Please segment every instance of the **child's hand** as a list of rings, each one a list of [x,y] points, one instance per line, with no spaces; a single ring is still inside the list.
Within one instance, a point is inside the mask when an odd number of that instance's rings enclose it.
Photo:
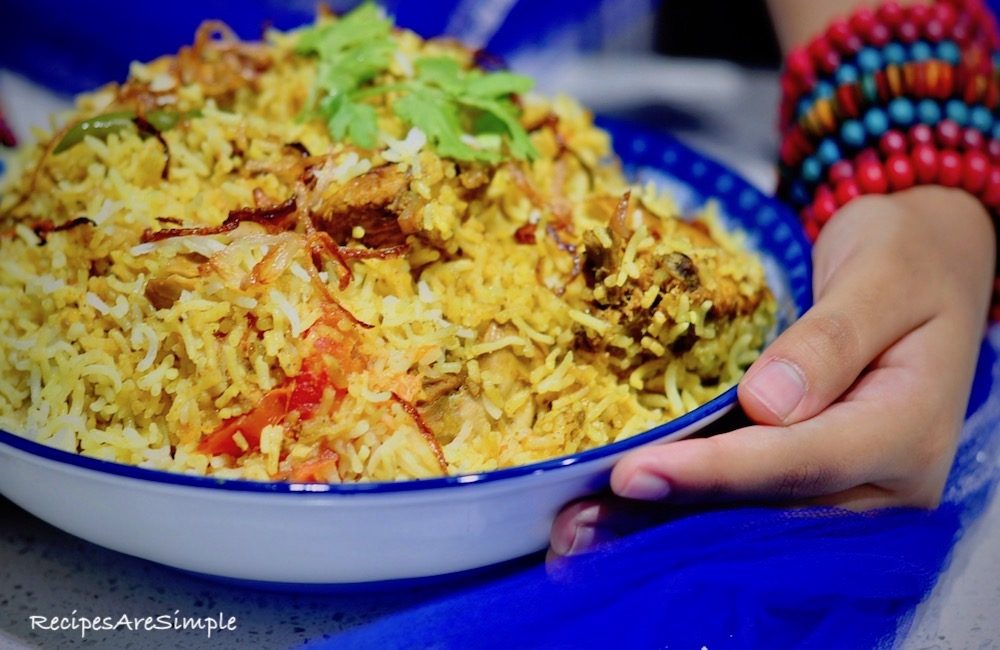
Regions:
[[[994,276],[995,235],[987,213],[968,193],[936,187],[921,187],[893,195],[861,197],[847,205],[823,231],[814,250],[816,305],[766,350],[740,383],[739,400],[745,411],[758,425],[711,437],[637,449],[624,457],[613,470],[610,487],[620,497],[676,503],[740,500],[810,501],[860,509],[896,505],[932,507],[938,503],[954,454],[980,344]],[[595,541],[615,535],[600,524],[620,527],[625,516],[610,502],[587,501],[570,505],[558,516],[551,535],[552,550],[559,554],[581,552]]]

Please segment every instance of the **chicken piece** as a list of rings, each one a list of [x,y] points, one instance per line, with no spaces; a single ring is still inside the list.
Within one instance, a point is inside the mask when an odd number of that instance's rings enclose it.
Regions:
[[[424,382],[422,396],[417,405],[422,407],[428,404],[432,404],[456,390],[462,386],[465,380],[465,374],[452,374],[433,380]]]
[[[183,291],[194,291],[201,282],[197,279],[201,276],[200,264],[205,258],[194,254],[176,256],[167,264],[162,274],[147,281],[144,294],[151,304],[157,309],[166,309],[171,307],[180,297]]]
[[[679,335],[669,325],[686,320],[686,315],[678,313],[679,305],[686,303],[689,310],[710,301],[712,305],[704,319],[723,328],[735,320],[753,314],[770,293],[763,284],[751,293],[743,292],[739,278],[733,276],[729,268],[735,258],[710,236],[708,228],[699,222],[687,222],[677,219],[668,237],[680,245],[671,247],[665,240],[636,256],[635,261],[639,268],[639,278],[629,278],[621,287],[613,281],[623,264],[628,238],[609,226],[601,236],[592,231],[584,234],[584,276],[593,293],[593,314],[613,326],[602,335],[586,329],[577,333],[577,346],[586,350],[607,349],[607,342],[624,334],[638,344],[646,337],[652,338],[674,354],[680,355],[691,349],[700,340],[693,327]],[[654,356],[647,344],[635,363],[640,363]],[[654,326],[657,311],[663,315],[661,326]],[[650,301],[649,292],[655,287],[655,297]],[[610,247],[600,243],[610,241]],[[670,248],[682,248],[685,252]]]
[[[450,392],[436,397],[434,401],[422,408],[422,413],[427,424],[435,433],[440,443],[444,445],[453,440],[466,422],[470,423],[472,436],[482,435],[490,431],[491,425],[486,411],[480,400],[473,396],[468,387],[463,384]]]
[[[394,165],[383,165],[349,181],[346,186],[321,205],[318,210],[317,226],[328,233],[338,244],[345,245],[351,238],[354,227],[361,226],[365,233],[361,240],[363,244],[371,248],[383,248],[405,244],[407,232],[412,232],[412,214],[423,204],[419,197],[409,190],[409,177]]]
[[[472,435],[485,433],[495,426],[503,427],[512,432],[515,439],[529,434],[535,418],[535,403],[529,399],[508,421],[504,418],[495,423],[489,419],[480,385],[469,385],[467,377],[457,375],[452,379],[445,379],[424,388],[425,418],[443,442],[450,441],[461,429],[465,422],[472,422]],[[479,357],[478,361],[482,375],[501,379],[497,387],[503,402],[494,406],[503,408],[505,402],[527,386],[524,379],[528,374],[527,363],[507,347]],[[491,323],[483,336],[483,342],[491,342],[516,333],[516,329]]]

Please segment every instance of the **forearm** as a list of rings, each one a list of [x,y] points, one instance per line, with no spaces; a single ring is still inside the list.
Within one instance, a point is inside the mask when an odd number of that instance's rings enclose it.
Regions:
[[[787,53],[792,47],[804,43],[822,31],[834,18],[847,16],[857,7],[863,5],[876,6],[881,3],[875,0],[767,0],[776,32],[783,50]],[[912,4],[917,0],[900,0],[900,4]]]

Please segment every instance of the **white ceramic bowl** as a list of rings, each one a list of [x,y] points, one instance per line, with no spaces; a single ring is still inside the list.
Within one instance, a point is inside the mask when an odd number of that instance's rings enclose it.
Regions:
[[[276,583],[309,584],[357,583],[443,575],[485,566],[544,549],[552,519],[562,504],[606,486],[609,470],[625,450],[588,460],[567,459],[526,471],[515,469],[474,476],[365,486],[281,485],[272,491],[267,484],[176,476],[78,457],[0,433],[0,492],[24,509],[74,535],[111,549],[186,570],[221,577]],[[713,421],[732,407],[721,403],[718,409],[659,440],[680,437]]]
[[[65,531],[105,547],[181,569],[217,577],[282,585],[340,585],[439,576],[482,567],[545,549],[552,519],[563,504],[606,487],[611,466],[627,451],[644,444],[665,442],[688,435],[722,416],[736,404],[734,388],[687,415],[629,439],[600,448],[536,464],[473,475],[404,482],[339,485],[265,483],[172,474],[102,461],[50,448],[0,430],[0,492],[16,504]],[[762,254],[781,310],[779,330],[808,307],[810,298],[809,248],[788,212],[725,169],[664,136],[652,135],[626,125],[605,123],[629,169],[680,187],[688,209],[710,195],[717,199],[729,222],[747,232],[749,244]]]

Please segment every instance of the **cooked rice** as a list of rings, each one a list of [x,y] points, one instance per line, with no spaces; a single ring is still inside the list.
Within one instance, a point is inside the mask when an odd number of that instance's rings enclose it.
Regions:
[[[132,67],[129,83],[81,96],[66,123],[149,101],[200,114],[161,134],[169,149],[169,179],[161,178],[167,159],[162,144],[131,129],[83,141],[56,155],[50,151],[65,130],[37,134],[40,143],[23,151],[20,172],[11,172],[0,206],[0,427],[54,447],[103,459],[169,471],[263,480],[368,481],[475,472],[534,462],[621,440],[694,409],[734,385],[756,356],[774,319],[774,307],[760,263],[718,225],[709,206],[692,222],[680,219],[670,198],[649,187],[629,187],[611,154],[608,137],[574,101],[524,95],[522,119],[540,156],[532,162],[460,163],[436,155],[422,132],[404,124],[377,99],[382,144],[375,151],[332,140],[323,123],[295,119],[307,101],[316,71],[315,61],[292,53],[295,35],[271,32],[265,45],[248,46],[260,66],[234,86],[214,87],[204,77],[186,83],[174,56]],[[298,152],[287,144],[299,143],[311,153],[311,208],[319,214],[377,173],[403,179],[402,191],[420,207],[406,215],[405,255],[351,260],[352,281],[341,289],[339,264],[323,260],[317,283],[314,258],[301,229],[277,233],[250,222],[223,234],[180,236],[142,243],[144,230],[220,225],[231,211],[280,203],[296,193]],[[240,429],[229,438],[239,453],[206,453],[205,440],[299,378],[317,354],[330,377],[311,418],[295,411],[262,427],[251,439]],[[422,52],[470,57],[452,43],[428,41],[400,30],[392,74],[406,77]],[[334,224],[343,247],[364,248],[366,223]],[[58,225],[83,215],[93,222],[61,232],[36,233],[44,219]],[[224,47],[209,45],[184,55],[217,66]]]

